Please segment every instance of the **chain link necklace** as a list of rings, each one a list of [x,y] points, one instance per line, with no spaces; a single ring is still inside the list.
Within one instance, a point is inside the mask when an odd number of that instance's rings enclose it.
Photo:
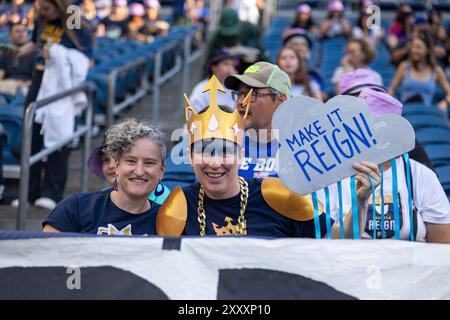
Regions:
[[[249,190],[248,187],[248,182],[243,178],[239,176],[240,192],[240,214],[238,219],[238,223],[236,226],[236,230],[238,235],[247,235],[246,221],[244,215],[246,210],[248,199]],[[203,186],[200,186],[199,194],[198,199],[199,197],[198,204],[198,220],[200,227],[200,235],[205,237],[206,231],[206,214],[204,208],[204,190]]]

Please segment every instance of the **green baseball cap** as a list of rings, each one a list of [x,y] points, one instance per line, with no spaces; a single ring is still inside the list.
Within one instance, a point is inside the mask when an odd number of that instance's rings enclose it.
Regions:
[[[238,26],[239,20],[237,11],[231,8],[225,8],[222,12],[219,23],[218,30],[219,34],[223,36],[237,36],[239,32],[239,28]]]
[[[231,90],[238,90],[241,83],[253,88],[271,88],[281,93],[286,94],[287,98],[291,98],[291,85],[289,76],[276,65],[268,62],[264,62],[260,61],[250,66],[245,70],[243,75],[230,75],[224,80],[225,87]]]

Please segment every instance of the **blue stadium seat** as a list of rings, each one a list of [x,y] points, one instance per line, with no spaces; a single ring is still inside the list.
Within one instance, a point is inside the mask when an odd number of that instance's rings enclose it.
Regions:
[[[444,118],[435,116],[436,115],[413,115],[405,117],[411,124],[415,130],[416,131],[422,130],[426,128],[442,128],[450,130],[450,128],[449,121]]]
[[[4,164],[19,164],[19,159],[13,155],[16,152],[20,152],[21,148],[22,136],[23,114],[23,110],[19,108],[7,106],[0,108],[0,122],[3,126],[5,131],[6,137],[6,142],[3,149],[3,158]]]
[[[430,129],[422,130],[416,133],[416,137],[418,141],[422,143],[424,145],[435,144],[450,143],[450,130],[448,130],[440,128],[428,128]]]
[[[437,145],[433,144],[434,145],[425,145],[424,147],[432,163],[435,168],[442,166],[445,166],[450,164],[450,144],[441,144]]]
[[[431,107],[423,105],[424,104],[416,103],[412,104],[408,103],[409,104],[404,104],[402,112],[405,117],[411,116],[414,115],[426,115],[435,116],[443,118],[445,117],[444,113],[439,109],[436,107]]]

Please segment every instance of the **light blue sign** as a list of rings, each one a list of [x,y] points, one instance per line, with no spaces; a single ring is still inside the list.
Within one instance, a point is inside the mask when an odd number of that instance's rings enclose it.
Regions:
[[[378,164],[396,157],[413,149],[415,144],[415,136],[413,128],[406,119],[396,115],[386,115],[373,117],[366,104],[356,97],[340,95],[333,98],[324,104],[319,100],[304,96],[291,98],[280,105],[273,116],[272,127],[278,131],[280,146],[278,157],[279,161],[278,174],[286,186],[301,194],[308,194],[339,181],[356,173],[352,166],[354,162],[368,161]]]

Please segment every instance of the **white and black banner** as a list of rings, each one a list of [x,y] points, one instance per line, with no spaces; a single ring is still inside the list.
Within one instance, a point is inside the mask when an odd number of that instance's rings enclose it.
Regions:
[[[254,238],[184,238],[180,239],[111,237],[60,237],[7,239],[0,240],[0,299],[245,299],[450,299],[450,245],[442,245],[399,241],[347,240],[320,240],[288,239],[270,240]]]

